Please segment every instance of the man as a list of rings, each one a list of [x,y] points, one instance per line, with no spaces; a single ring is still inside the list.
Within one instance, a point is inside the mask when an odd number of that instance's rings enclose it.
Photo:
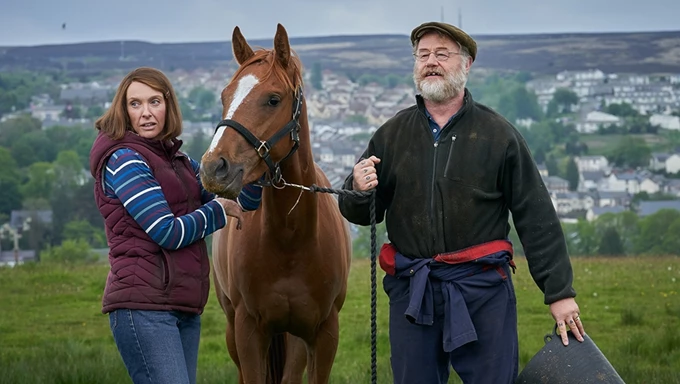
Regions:
[[[511,280],[512,246],[507,240],[510,212],[525,250],[531,274],[540,289],[566,346],[568,328],[580,342],[584,331],[572,286],[572,270],[560,224],[550,198],[524,139],[510,123],[491,109],[474,101],[465,84],[478,50],[475,41],[463,31],[449,24],[430,21],[417,27],[410,33],[415,60],[413,76],[417,90],[416,105],[399,112],[376,131],[361,158],[345,181],[345,188],[361,191],[376,189],[376,215],[379,222],[385,219],[390,243],[382,246],[379,263],[387,273],[382,283],[390,301],[390,325],[391,361],[395,384],[447,383],[450,364],[466,384],[513,383],[518,373],[518,353],[516,300]],[[339,196],[341,213],[351,222],[360,225],[369,225],[369,198]]]

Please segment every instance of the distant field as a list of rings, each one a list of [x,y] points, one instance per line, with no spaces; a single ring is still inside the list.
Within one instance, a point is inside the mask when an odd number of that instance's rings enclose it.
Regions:
[[[589,135],[581,135],[580,140],[584,142],[588,147],[588,155],[609,155],[612,151],[619,143],[620,140],[625,137],[636,137],[634,138],[644,139],[647,144],[653,152],[660,151],[668,142],[666,138],[662,135],[640,134],[636,134],[624,135],[620,134],[614,135]]]
[[[107,318],[100,313],[100,300],[107,269],[104,265],[71,267],[39,265],[27,265],[16,269],[0,268],[0,384],[45,383],[130,383],[111,337]],[[680,258],[574,258],[575,287],[579,293],[578,300],[587,332],[627,383],[672,384],[680,381]],[[348,298],[342,313],[340,343],[331,383],[370,383],[370,331],[369,266],[366,260],[355,260],[350,277]],[[543,335],[551,331],[552,322],[547,309],[542,303],[542,296],[530,278],[525,260],[519,258],[517,272],[514,276],[518,299],[520,350],[522,367],[543,346]],[[199,383],[236,383],[236,371],[227,354],[224,342],[225,320],[212,292],[204,317],[199,359]],[[385,295],[379,290],[378,355],[379,383],[391,383]],[[454,376],[449,383],[460,383]]]

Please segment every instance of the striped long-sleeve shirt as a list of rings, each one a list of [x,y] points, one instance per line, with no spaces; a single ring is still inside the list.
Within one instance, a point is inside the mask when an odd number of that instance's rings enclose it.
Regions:
[[[150,168],[143,158],[135,151],[125,148],[114,152],[107,162],[104,180],[106,195],[121,201],[127,211],[152,239],[162,247],[168,249],[180,249],[212,233],[226,225],[227,215],[222,205],[216,200],[214,195],[203,188],[199,175],[199,162],[189,158],[201,190],[202,206],[193,212],[176,218],[172,213],[159,184],[153,175]],[[261,198],[261,187],[253,185],[245,185],[237,200],[244,212],[258,209]]]

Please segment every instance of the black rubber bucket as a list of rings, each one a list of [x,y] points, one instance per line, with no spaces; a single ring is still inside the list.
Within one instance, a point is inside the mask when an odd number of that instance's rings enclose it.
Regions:
[[[572,333],[568,331],[569,345],[564,347],[560,336],[556,334],[557,327],[552,334],[548,334],[544,337],[545,345],[541,350],[536,353],[523,369],[514,384],[583,384],[590,383],[625,384],[621,377],[592,340],[586,335],[583,342],[576,340]]]

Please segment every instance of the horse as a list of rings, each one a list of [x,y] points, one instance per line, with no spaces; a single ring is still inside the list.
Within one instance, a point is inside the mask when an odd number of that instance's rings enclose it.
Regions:
[[[309,384],[328,383],[339,340],[339,314],[345,300],[351,257],[351,242],[348,224],[341,215],[335,198],[332,194],[306,192],[297,186],[318,186],[330,188],[328,178],[313,159],[305,99],[303,93],[302,63],[291,48],[286,29],[278,23],[273,49],[251,49],[237,25],[232,33],[232,50],[239,67],[221,93],[223,112],[210,146],[201,158],[201,181],[206,189],[221,197],[236,198],[244,184],[266,180],[259,209],[244,214],[241,231],[237,231],[233,220],[213,236],[213,277],[218,300],[227,318],[226,340],[228,351],[239,371],[239,383],[302,383],[305,367]]]

